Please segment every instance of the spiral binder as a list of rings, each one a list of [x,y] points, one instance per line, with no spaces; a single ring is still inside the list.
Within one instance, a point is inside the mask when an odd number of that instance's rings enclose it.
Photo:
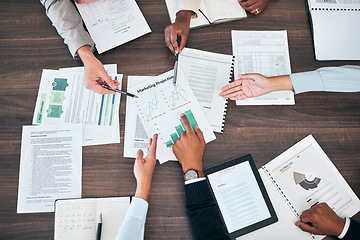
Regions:
[[[235,56],[232,56],[231,65],[229,76],[229,83],[231,83],[234,79],[234,75],[233,77],[234,72]],[[228,99],[226,99],[225,104],[223,116],[223,119],[221,127],[221,133],[225,132],[224,131],[225,120],[227,112],[228,106]]]
[[[277,183],[276,181],[271,174],[267,169],[266,166],[262,166],[261,168],[263,169],[265,173],[268,177],[271,182],[277,190],[284,200],[289,207],[290,209],[298,219],[300,219],[300,215],[296,210],[286,195]],[[315,239],[315,237],[311,234],[310,234],[312,239]]]

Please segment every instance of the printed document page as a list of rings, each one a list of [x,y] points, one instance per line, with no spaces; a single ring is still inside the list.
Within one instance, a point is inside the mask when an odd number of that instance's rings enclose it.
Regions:
[[[209,124],[184,75],[179,73],[176,85],[173,84],[173,70],[170,71],[128,88],[129,92],[135,94],[140,98],[127,98],[130,107],[136,108],[138,114],[148,136],[152,137],[155,132],[159,134],[157,146],[158,159],[160,163],[170,159],[176,159],[172,151],[172,146],[181,135],[184,130],[183,124],[180,120],[180,113],[186,114],[193,129],[198,125],[203,132],[205,140],[208,143],[216,138]]]
[[[145,128],[142,123],[139,115],[135,107],[133,107],[131,102],[127,99],[126,104],[125,128],[124,145],[124,157],[133,158],[137,158],[137,150],[142,149],[145,157],[147,154],[147,148],[149,145],[149,137],[145,130]],[[150,76],[128,76],[127,88],[131,87],[147,80],[151,78]],[[167,159],[160,159],[159,162],[165,162]]]
[[[52,124],[75,123],[84,123],[84,135],[83,146],[113,143],[119,143],[120,141],[118,114],[120,102],[121,94],[115,94],[101,95],[85,88],[84,83],[84,72],[50,70],[43,70],[36,104],[33,119],[33,124]],[[110,77],[117,78],[121,84],[122,75],[115,75]]]
[[[331,9],[331,11],[335,9],[359,9],[360,7],[360,0],[307,0],[309,4],[310,10],[311,8],[324,9]]]
[[[75,3],[95,44],[99,54],[137,38],[150,32],[151,30],[140,10],[135,0],[119,0],[115,1],[109,0],[97,0],[97,1],[81,4]]]
[[[291,72],[289,53],[288,47],[287,34],[286,30],[282,31],[238,31],[232,30],[232,40],[233,54],[235,58],[234,76],[235,80],[238,78],[238,74],[255,73],[259,73],[267,77],[290,74]],[[292,91],[277,91],[262,96],[235,101],[237,105],[291,105],[295,104],[294,95]]]
[[[58,125],[23,126],[20,162],[19,184],[17,213],[54,212],[54,200],[61,198],[81,198],[82,155],[82,128],[80,124],[62,124]]]
[[[178,70],[183,72],[200,105],[201,105],[203,111],[208,120],[213,131],[221,133],[223,130],[226,112],[226,99],[219,96],[222,87],[229,83],[231,76],[231,70],[233,57],[234,56],[209,52],[188,48],[184,48],[179,56],[178,66]]]
[[[325,202],[341,217],[350,217],[357,213],[360,209],[360,202],[358,198],[319,145],[311,135],[310,135],[289,149],[267,164],[265,166],[274,178],[277,183],[287,196],[299,214],[313,206],[320,203]]]
[[[208,175],[208,178],[213,191],[220,210],[229,233],[231,233],[271,217],[270,213],[268,209],[250,165],[249,162],[244,162]]]

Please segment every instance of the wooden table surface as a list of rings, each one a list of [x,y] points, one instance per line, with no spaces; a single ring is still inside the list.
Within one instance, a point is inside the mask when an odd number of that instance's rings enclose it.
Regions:
[[[53,213],[29,214],[16,214],[22,125],[31,125],[42,69],[57,69],[62,67],[81,66],[82,62],[73,60],[67,48],[46,16],[44,8],[38,0],[0,0],[0,74],[1,78],[0,97],[0,239],[53,239]],[[358,196],[360,196],[360,93],[315,93],[296,94],[296,106],[236,106],[234,102],[230,102],[226,118],[225,130],[223,134],[216,134],[217,139],[206,146],[203,162],[204,168],[237,156],[251,152],[259,168],[309,134],[312,134]],[[257,16],[249,15],[247,19],[192,30],[187,43],[188,47],[227,54],[232,54],[230,30],[287,30],[292,72],[308,71],[324,66],[338,66],[347,64],[360,65],[360,61],[333,61],[321,62],[315,61],[312,38],[305,1],[295,0],[271,0],[264,12]],[[118,72],[125,75],[123,83],[126,87],[126,75],[158,75],[171,69],[174,63],[174,57],[165,45],[163,31],[169,20],[164,0],[137,0],[139,5],[153,32],[98,56],[104,64],[114,63],[118,64]],[[189,222],[185,208],[185,198],[181,168],[177,162],[168,162],[155,168],[149,202],[149,209],[146,222],[145,239],[192,239]],[[122,96],[120,111],[120,127],[121,143],[117,144],[83,147],[83,164],[82,197],[93,197],[131,195],[135,192],[136,183],[133,174],[134,159],[123,158],[125,110],[126,99]],[[360,220],[360,214],[356,214],[355,219]]]

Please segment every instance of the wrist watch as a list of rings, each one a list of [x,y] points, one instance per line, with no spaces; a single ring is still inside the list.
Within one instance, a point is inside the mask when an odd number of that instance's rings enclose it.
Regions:
[[[184,174],[184,181],[186,181],[202,177],[204,177],[204,174],[202,170],[198,171],[193,169],[191,169],[187,170]]]

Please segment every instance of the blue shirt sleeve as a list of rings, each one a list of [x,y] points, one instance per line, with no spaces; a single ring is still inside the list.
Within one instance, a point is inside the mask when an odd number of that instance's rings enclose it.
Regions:
[[[356,92],[360,91],[360,66],[355,66],[345,65],[347,66],[335,67],[326,67],[320,68],[314,71],[300,73],[290,74],[290,76],[295,93],[299,93],[313,91],[345,92]]]
[[[143,199],[134,197],[127,212],[126,216],[121,226],[115,239],[116,240],[140,240],[144,239],[144,235],[145,223],[148,207],[148,203],[144,200]]]

